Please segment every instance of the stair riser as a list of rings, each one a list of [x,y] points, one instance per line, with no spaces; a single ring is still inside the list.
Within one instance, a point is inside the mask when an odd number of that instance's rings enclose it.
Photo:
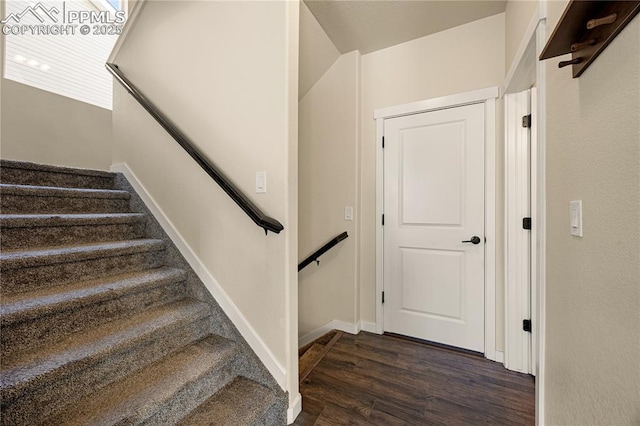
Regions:
[[[136,314],[161,305],[182,299],[185,293],[186,282],[174,283],[176,282],[153,287],[149,286],[141,291],[129,293],[114,299],[72,308],[68,310],[34,318],[14,324],[2,325],[2,332],[0,339],[3,355],[6,356],[19,351],[27,350],[33,347],[43,345],[65,337],[70,334],[91,328],[115,319],[130,317]]]
[[[0,207],[3,214],[11,214],[76,213],[124,213],[129,211],[129,200],[116,198],[69,197],[49,197],[26,195],[2,194]]]
[[[142,343],[126,351],[108,356],[98,360],[88,360],[92,363],[83,367],[75,366],[68,367],[67,374],[54,381],[42,381],[33,384],[19,393],[15,394],[8,390],[3,394],[2,425],[22,424],[27,425],[40,423],[47,417],[83,396],[124,377],[137,370],[156,361],[169,354],[206,336],[210,331],[210,318],[205,317],[198,320],[150,336]]]
[[[215,371],[211,371],[192,382],[174,395],[172,399],[164,402],[158,406],[156,411],[144,419],[131,419],[121,424],[134,425],[146,425],[150,426],[176,424],[189,413],[229,383],[236,377],[239,370],[239,366],[236,359],[222,369]]]
[[[2,183],[11,184],[76,188],[113,189],[114,185],[114,177],[92,176],[79,174],[55,172],[38,170],[29,170],[14,168],[3,166],[1,172]]]
[[[55,226],[25,227],[15,228],[5,227],[0,235],[0,244],[3,249],[23,249],[37,247],[78,244],[135,239],[140,238],[144,235],[144,223],[140,221],[130,223],[76,226]]]
[[[159,250],[125,255],[99,258],[67,263],[51,264],[35,267],[11,269],[3,268],[0,272],[2,276],[2,285],[0,289],[3,295],[19,293],[74,282],[101,278],[129,272],[133,272],[160,267],[164,264],[164,250]]]

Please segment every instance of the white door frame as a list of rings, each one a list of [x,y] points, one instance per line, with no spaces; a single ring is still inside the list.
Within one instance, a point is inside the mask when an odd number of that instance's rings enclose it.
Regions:
[[[533,135],[530,127],[526,129],[522,123],[523,117],[530,114],[534,118],[536,113],[532,112],[531,95],[533,89],[515,93],[504,94],[505,134],[504,143],[504,163],[505,177],[504,182],[505,204],[505,252],[504,273],[505,281],[504,314],[505,320],[504,365],[508,369],[528,374],[534,373],[532,366],[532,334],[523,330],[523,319],[531,319],[531,257],[533,237],[533,231],[523,229],[523,217],[533,218],[531,210],[531,172],[530,167],[533,148],[530,150]]]
[[[383,229],[381,220],[384,208],[384,175],[382,138],[384,134],[384,120],[397,117],[468,105],[482,103],[485,107],[485,235],[486,239],[485,252],[485,354],[485,358],[500,362],[495,348],[496,326],[496,305],[495,301],[496,287],[496,165],[495,157],[496,151],[496,100],[499,96],[499,88],[497,86],[488,88],[401,105],[373,110],[376,123],[376,227],[376,331],[383,334],[383,309],[382,304],[383,276]]]
[[[532,85],[522,86],[533,80],[536,87],[532,94],[531,163],[531,204],[532,226],[531,235],[534,241],[531,253],[531,294],[532,304],[531,308],[532,330],[532,367],[536,377],[536,425],[545,425],[545,402],[544,398],[545,378],[545,320],[546,304],[545,300],[546,288],[546,224],[545,220],[546,208],[545,174],[546,126],[546,81],[545,62],[539,61],[538,58],[547,41],[546,19],[547,15],[547,3],[540,1],[526,31],[506,78],[503,93],[513,93],[527,89]]]

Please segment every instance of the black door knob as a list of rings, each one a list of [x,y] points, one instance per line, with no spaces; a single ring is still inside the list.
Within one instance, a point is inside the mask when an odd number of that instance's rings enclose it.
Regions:
[[[463,241],[461,242],[466,243],[479,244],[481,241],[480,237],[476,236],[472,236],[470,240]]]

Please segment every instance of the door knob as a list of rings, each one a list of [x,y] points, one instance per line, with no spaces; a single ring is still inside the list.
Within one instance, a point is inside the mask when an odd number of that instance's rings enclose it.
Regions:
[[[472,236],[470,240],[462,241],[463,243],[467,243],[478,244],[482,241],[481,240],[478,236]]]

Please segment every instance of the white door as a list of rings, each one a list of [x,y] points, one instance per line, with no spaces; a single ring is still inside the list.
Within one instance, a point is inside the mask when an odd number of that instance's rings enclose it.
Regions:
[[[531,230],[523,228],[523,218],[527,217],[531,218],[531,155],[532,141],[531,126],[523,127],[523,118],[532,113],[531,102],[531,89],[517,94],[505,94],[505,121],[506,125],[505,142],[505,157],[506,161],[505,174],[506,189],[505,193],[506,215],[505,298],[505,338],[504,365],[508,369],[525,373],[532,373],[531,333],[523,330],[523,320],[527,319],[532,320],[531,311],[531,259],[532,247]]]
[[[480,352],[484,351],[484,104],[466,106],[388,119],[384,121],[384,305],[384,330]]]

